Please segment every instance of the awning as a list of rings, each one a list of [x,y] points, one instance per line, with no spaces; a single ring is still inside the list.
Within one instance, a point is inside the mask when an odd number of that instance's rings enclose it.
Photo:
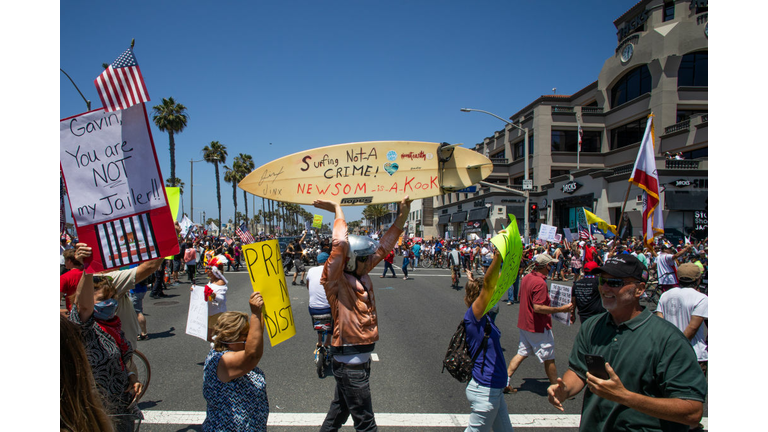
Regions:
[[[456,212],[451,215],[451,221],[452,223],[461,222],[466,222],[467,212],[465,211],[459,211],[461,212]]]
[[[671,211],[702,211],[707,210],[708,195],[708,191],[671,191],[667,190],[665,193],[665,201],[667,209]]]
[[[479,208],[476,208],[470,211],[469,214],[468,221],[477,221],[486,219],[488,216],[490,208],[488,207],[483,207]]]
[[[438,224],[443,225],[441,224],[446,224],[450,222],[451,216],[450,214],[442,214],[444,215],[440,215],[438,220]]]

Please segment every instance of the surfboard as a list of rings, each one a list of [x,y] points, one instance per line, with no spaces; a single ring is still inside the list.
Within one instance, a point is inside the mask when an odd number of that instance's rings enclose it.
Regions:
[[[460,190],[484,180],[493,170],[493,163],[484,155],[456,144],[408,141],[373,141],[341,144],[316,148],[288,155],[268,163],[256,169],[244,178],[238,185],[242,189],[259,197],[297,204],[310,204],[317,199],[333,200],[343,205],[362,205],[398,202],[406,195],[413,199],[420,199]]]

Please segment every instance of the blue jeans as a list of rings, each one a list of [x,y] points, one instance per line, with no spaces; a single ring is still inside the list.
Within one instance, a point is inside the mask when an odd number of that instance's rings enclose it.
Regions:
[[[516,280],[513,285],[509,288],[507,294],[508,298],[508,302],[514,302],[518,301],[518,295],[520,280],[520,276],[518,273],[518,276]]]
[[[479,385],[473,378],[467,386],[465,391],[467,399],[470,403],[472,411],[469,418],[469,424],[464,432],[481,432],[494,430],[494,432],[513,431],[502,388],[496,389]]]
[[[407,271],[409,263],[409,259],[406,257],[404,257],[403,260],[402,267],[402,271],[403,271],[406,278],[408,277],[408,271]]]
[[[382,275],[382,276],[386,276],[387,271],[390,270],[391,270],[392,274],[392,277],[396,277],[396,276],[393,265],[390,263],[386,261],[384,261],[384,271]]]
[[[338,431],[351,413],[356,431],[377,431],[377,427],[373,413],[369,382],[370,374],[370,361],[365,365],[351,366],[334,361],[332,363],[333,374],[336,381],[335,394],[328,413],[321,427],[319,432]]]

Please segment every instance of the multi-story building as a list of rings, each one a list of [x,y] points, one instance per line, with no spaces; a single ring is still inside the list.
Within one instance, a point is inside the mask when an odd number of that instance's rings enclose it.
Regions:
[[[669,237],[693,234],[697,239],[707,236],[708,77],[707,0],[642,0],[613,22],[617,30],[617,46],[600,69],[597,79],[572,95],[543,95],[512,115],[509,120],[520,128],[508,125],[473,147],[493,160],[494,170],[486,182],[522,191],[524,175],[524,134],[519,128],[529,130],[529,178],[534,180],[529,202],[538,206],[538,216],[531,224],[532,239],[540,223],[576,230],[577,209],[585,207],[609,223],[617,224],[627,197],[625,210],[633,236],[642,233],[640,189],[628,182],[647,123],[649,114],[653,114],[655,151],[666,231]],[[423,220],[424,236],[466,238],[473,234],[483,237],[507,226],[507,214],[514,214],[522,233],[524,222],[524,197],[483,185],[475,192],[451,193],[430,199],[435,215],[431,221]],[[577,152],[579,124],[583,132],[581,150]],[[682,155],[682,160],[668,159],[667,154]]]

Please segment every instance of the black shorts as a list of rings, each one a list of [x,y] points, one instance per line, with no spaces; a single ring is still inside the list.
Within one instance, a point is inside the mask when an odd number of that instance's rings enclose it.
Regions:
[[[305,270],[305,269],[303,261],[300,259],[294,259],[293,262],[293,264],[297,273],[306,271]]]

